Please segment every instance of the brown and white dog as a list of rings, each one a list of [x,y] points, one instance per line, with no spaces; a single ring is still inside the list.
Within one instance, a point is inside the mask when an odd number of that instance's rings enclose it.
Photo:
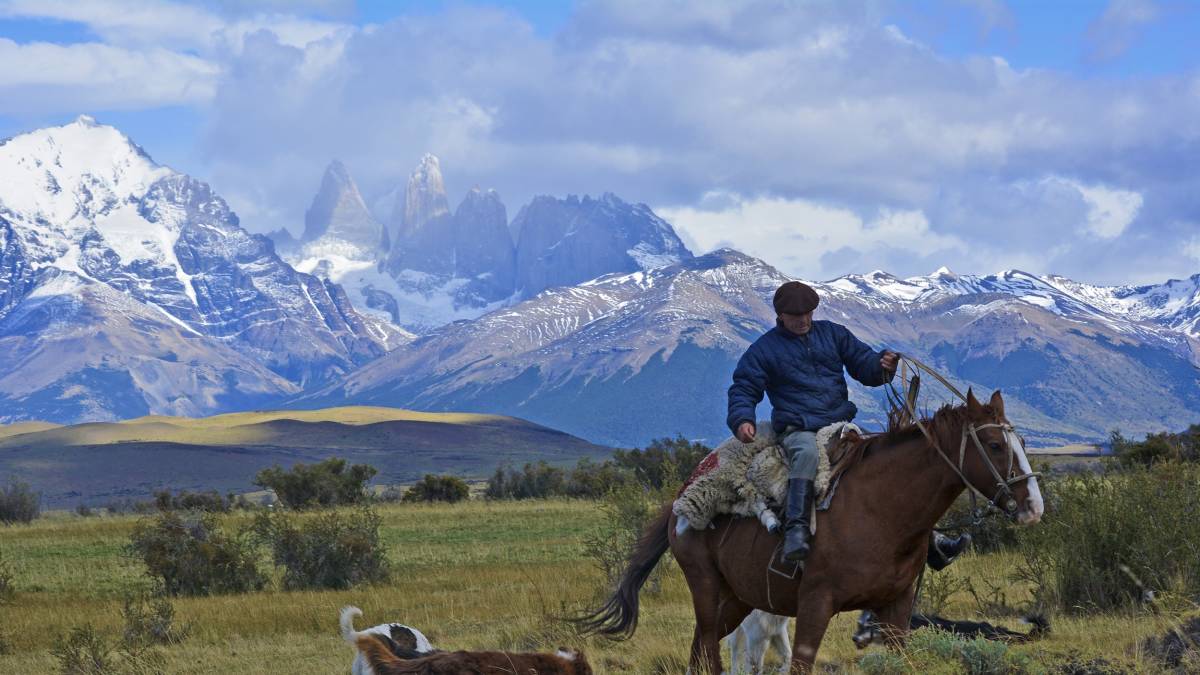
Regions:
[[[343,637],[359,651],[355,664],[361,659],[368,670],[362,671],[374,675],[469,675],[481,673],[532,675],[592,675],[592,670],[582,652],[561,649],[554,654],[530,653],[514,653],[498,651],[460,651],[452,652],[436,650],[421,652],[394,642],[386,632],[363,631],[358,633],[352,629],[352,617],[362,614],[356,607],[343,608],[341,622]],[[405,628],[420,636],[420,632],[405,626]]]
[[[361,636],[372,635],[378,637],[384,646],[398,656],[412,658],[435,652],[427,637],[417,629],[398,623],[385,623],[360,631],[355,631],[353,624],[354,618],[363,615],[358,607],[348,606],[342,609],[340,615],[340,625],[343,638],[352,644]],[[352,675],[378,675],[368,664],[362,653],[358,653],[352,665]]]

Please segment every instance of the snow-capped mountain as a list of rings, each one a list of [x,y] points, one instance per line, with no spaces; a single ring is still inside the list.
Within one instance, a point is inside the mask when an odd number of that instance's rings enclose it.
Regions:
[[[671,265],[692,257],[669,223],[658,217],[644,204],[630,205],[609,192],[597,198],[569,196],[565,200],[541,195],[521,209],[511,225],[516,237],[517,288],[523,297],[529,297],[547,288],[577,284],[610,273],[626,273]]]
[[[475,318],[536,294],[547,287],[580,283],[604,274],[649,269],[675,263],[692,256],[669,225],[643,204],[629,205],[610,193],[599,199],[538,197],[521,210],[510,226],[505,206],[497,192],[473,187],[452,212],[438,157],[425,154],[390,208],[390,245],[376,246],[378,227],[344,166],[336,162],[330,166],[309,212],[303,237],[296,242],[286,230],[271,235],[282,253],[299,269],[343,285],[358,310],[420,334],[454,321]]]
[[[274,396],[344,374],[360,363],[385,353],[390,331],[385,324],[359,316],[339,286],[297,271],[278,257],[269,239],[246,232],[225,202],[204,183],[159,164],[120,132],[84,116],[73,122],[0,141],[0,340],[8,357],[23,351],[32,358],[10,362],[0,372],[0,394],[8,405],[0,416],[7,420],[31,416],[29,400],[58,390],[59,409],[47,398],[38,415],[57,420],[100,419],[145,405],[149,411],[208,413],[258,393]],[[36,363],[47,358],[55,367],[32,372]],[[125,402],[113,409],[101,401],[115,396]],[[113,386],[76,386],[111,381]],[[147,350],[159,338],[164,345]]]
[[[603,277],[572,287],[550,289],[526,301],[472,321],[449,325],[357,370],[342,381],[303,395],[295,403],[306,407],[344,401],[401,405],[436,410],[490,410],[520,415],[608,444],[635,444],[673,433],[716,441],[724,437],[725,394],[735,362],[748,344],[774,323],[771,295],[788,277],[759,260],[731,250],[722,250],[667,267]],[[818,317],[845,323],[868,343],[911,353],[980,390],[1003,389],[1012,416],[1032,440],[1043,443],[1102,439],[1114,425],[1129,433],[1173,428],[1200,417],[1200,377],[1189,361],[1190,341],[1183,334],[1105,312],[1031,276],[1016,272],[984,277],[961,277],[943,269],[931,276],[902,280],[880,272],[813,284],[823,298]],[[869,426],[882,420],[881,391],[855,387],[852,394]]]

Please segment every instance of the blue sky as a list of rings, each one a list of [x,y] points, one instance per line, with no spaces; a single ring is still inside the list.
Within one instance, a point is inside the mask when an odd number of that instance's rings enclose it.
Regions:
[[[797,3],[769,0],[698,3],[681,0],[582,0],[578,2],[351,2],[347,0],[229,0],[213,3],[154,0],[0,0],[0,137],[71,120],[83,112],[124,131],[158,161],[211,182],[253,231],[302,230],[303,214],[330,159],[344,160],[369,201],[386,220],[389,200],[424,151],[440,155],[452,203],[474,184],[499,188],[511,216],[535,194],[612,193],[649,204],[673,223],[696,252],[729,245],[765,259],[789,273],[819,279],[880,268],[902,275],[928,273],[942,265],[973,274],[1016,268],[1103,283],[1146,283],[1200,273],[1200,55],[1191,44],[1200,33],[1200,2],[1172,0],[1055,1],[954,0]]]

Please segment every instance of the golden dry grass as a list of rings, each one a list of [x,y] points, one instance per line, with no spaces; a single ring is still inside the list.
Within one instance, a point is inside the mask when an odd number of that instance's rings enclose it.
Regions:
[[[689,595],[676,567],[668,571],[660,594],[643,596],[642,622],[631,641],[579,640],[554,619],[589,605],[601,580],[583,551],[583,541],[602,519],[595,503],[563,500],[426,506],[402,505],[382,507],[383,537],[395,570],[390,584],[347,591],[261,593],[175,600],[178,618],[194,627],[187,642],[163,650],[169,673],[275,673],[282,662],[292,674],[346,672],[353,653],[337,636],[337,610],[347,603],[362,607],[366,624],[397,620],[421,628],[436,645],[446,648],[546,649],[564,645],[584,648],[598,673],[683,673],[693,626]],[[0,656],[0,673],[51,673],[56,665],[48,650],[72,627],[90,621],[114,642],[120,633],[119,601],[122,591],[143,584],[138,564],[120,553],[136,517],[84,518],[58,513],[26,527],[0,528],[0,549],[15,573],[16,600],[0,608],[0,634],[13,653]],[[1032,654],[1077,652],[1128,662],[1143,672],[1153,672],[1152,664],[1135,652],[1140,639],[1167,629],[1168,618],[1130,614],[1055,619],[1053,632],[1046,640],[1019,648]],[[964,579],[1006,581],[1017,563],[1012,555],[967,556],[949,570]],[[820,662],[852,667],[857,654],[849,638],[856,616],[844,613],[835,618],[822,647]],[[951,598],[946,615],[978,619],[976,600],[962,591]],[[1008,584],[1008,601],[1018,605],[1027,599],[1028,588]],[[1016,618],[991,616],[986,619],[1016,627]],[[226,523],[237,526],[247,517],[235,514]]]

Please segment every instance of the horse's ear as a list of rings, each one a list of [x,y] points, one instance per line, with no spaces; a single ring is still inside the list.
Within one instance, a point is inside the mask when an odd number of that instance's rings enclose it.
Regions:
[[[1004,404],[1000,390],[995,390],[990,399],[989,404],[998,415],[1002,417],[1004,416]]]
[[[966,397],[968,413],[973,416],[979,416],[982,412],[982,405],[976,398],[973,393],[973,389],[969,388]]]

